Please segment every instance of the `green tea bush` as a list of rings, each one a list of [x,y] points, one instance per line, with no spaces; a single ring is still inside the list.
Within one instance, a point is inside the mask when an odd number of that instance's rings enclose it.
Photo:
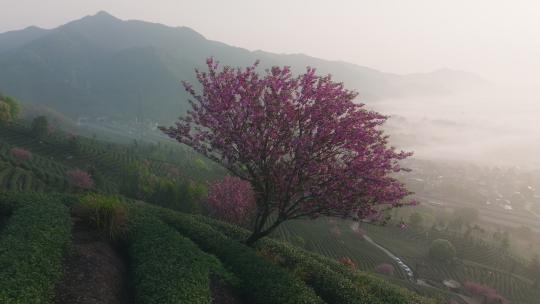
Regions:
[[[300,249],[269,238],[263,238],[254,245],[263,254],[270,254],[277,263],[300,274],[308,284],[314,288],[320,296],[329,303],[381,303],[404,304],[408,303],[429,304],[435,303],[434,300],[425,298],[403,288],[391,284],[371,275],[362,272],[354,271],[336,260]],[[249,231],[233,225],[203,216],[196,216],[198,220],[210,225],[230,237],[239,240],[245,239],[249,235]],[[351,284],[355,287],[351,289]]]
[[[139,205],[145,207],[147,211],[151,210],[168,224],[193,241],[205,251],[218,257],[222,262],[240,281],[238,288],[242,296],[248,303],[261,304],[310,304],[325,303],[305,283],[289,272],[276,266],[257,255],[253,249],[237,241],[231,239],[209,226],[196,220],[193,216],[147,205]]]
[[[140,215],[135,217],[131,222],[132,231],[129,243],[129,252],[133,269],[133,280],[135,291],[135,301],[140,304],[161,303],[210,304],[212,300],[210,288],[210,278],[213,273],[221,273],[221,265],[216,258],[203,252],[192,242],[161,221],[157,217]]]
[[[71,220],[68,208],[55,200],[42,195],[21,195],[1,194],[0,199],[0,205],[12,209],[12,214],[1,234],[0,243],[0,303],[15,304],[52,303],[55,285],[62,278],[62,257],[70,243],[71,227]]]

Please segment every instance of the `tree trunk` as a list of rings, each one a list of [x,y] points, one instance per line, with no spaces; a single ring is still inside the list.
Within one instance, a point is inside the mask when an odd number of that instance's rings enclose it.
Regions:
[[[262,230],[262,227],[255,227],[255,229],[251,235],[246,239],[245,244],[251,247],[252,247],[255,242],[259,240],[259,239],[268,235],[277,227],[281,224],[284,220],[277,219],[270,227],[265,230]]]
[[[260,233],[253,232],[245,241],[245,244],[251,247],[252,247],[253,244],[262,237]]]
[[[255,232],[252,233],[245,242],[245,244],[251,247],[255,242],[261,238],[266,236],[272,232],[277,226],[278,225],[273,225],[268,229],[263,231]]]

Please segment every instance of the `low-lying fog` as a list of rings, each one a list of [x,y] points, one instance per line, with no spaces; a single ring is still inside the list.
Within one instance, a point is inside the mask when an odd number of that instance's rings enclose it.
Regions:
[[[491,88],[481,92],[458,94],[445,97],[428,97],[391,100],[370,103],[367,107],[391,116],[386,125],[392,144],[404,149],[415,150],[415,157],[427,159],[441,159],[470,161],[480,164],[503,166],[517,166],[527,169],[540,169],[540,97],[534,97],[524,89],[495,89]]]

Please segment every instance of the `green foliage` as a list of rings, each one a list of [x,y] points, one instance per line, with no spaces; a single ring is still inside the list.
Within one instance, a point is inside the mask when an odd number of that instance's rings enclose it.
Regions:
[[[529,271],[534,283],[534,287],[538,287],[540,280],[540,259],[538,255],[535,255],[531,261],[529,267]]]
[[[208,166],[203,160],[199,158],[194,161],[194,163],[197,169],[206,171],[209,170]]]
[[[20,111],[20,104],[14,99],[10,97],[6,96],[5,96],[0,93],[0,123],[5,123],[10,122],[17,119],[19,115]]]
[[[34,137],[38,139],[42,139],[48,135],[49,129],[48,131],[49,126],[47,118],[44,116],[39,116],[35,118],[34,118],[32,122],[31,129],[31,133]]]
[[[227,237],[209,226],[198,221],[192,216],[146,205],[148,211],[152,210],[167,223],[176,229],[182,234],[187,236],[205,251],[218,257],[240,281],[239,286],[240,293],[249,303],[260,304],[308,304],[324,303],[317,295],[300,280],[290,273],[277,267],[270,262],[258,256],[253,249]]]
[[[410,215],[409,220],[409,222],[412,227],[417,229],[421,227],[424,221],[424,217],[418,212],[414,212]]]
[[[10,195],[2,197],[10,200],[1,204],[5,206],[10,205],[14,211],[1,235],[0,244],[0,303],[13,304],[52,303],[55,285],[62,276],[62,257],[70,243],[71,225],[69,210],[51,197],[34,195],[29,196],[21,195]]]
[[[469,225],[478,220],[479,216],[478,210],[474,208],[470,207],[463,207],[456,209],[452,215],[450,222],[450,227],[451,225],[454,229],[461,230],[463,226],[464,225]]]
[[[124,203],[113,197],[94,194],[90,194],[82,197],[80,207],[83,216],[102,233],[110,239],[112,240],[116,240],[122,237],[127,233],[128,227],[127,209]]]
[[[201,211],[200,203],[203,197],[206,193],[206,188],[200,184],[196,184],[185,181],[168,180],[161,177],[156,183],[154,187],[151,195],[148,200],[158,205],[182,212],[191,213],[197,213]]]
[[[355,303],[359,304],[364,303],[380,303],[364,290],[340,274],[332,270],[327,266],[314,259],[308,257],[302,254],[298,249],[286,244],[273,241],[262,240],[256,245],[262,255],[268,257],[278,265],[283,267],[301,277],[304,282],[314,289],[319,296],[327,303]]]
[[[435,239],[431,244],[429,250],[429,256],[433,259],[440,262],[447,262],[452,260],[456,255],[456,250],[450,241],[443,239]]]
[[[0,123],[4,124],[11,121],[12,120],[11,113],[11,109],[9,104],[2,100],[0,100]]]
[[[6,96],[3,99],[5,103],[9,106],[9,112],[12,120],[16,120],[19,116],[21,109],[21,107],[19,103],[14,99],[10,97]]]
[[[185,303],[208,304],[212,303],[210,288],[210,277],[213,272],[222,272],[220,263],[215,257],[205,254],[192,242],[153,216],[137,215],[131,220],[132,232],[129,248],[129,253],[132,261],[136,302],[141,304],[152,303]]]
[[[335,260],[291,246],[269,238],[263,238],[255,244],[257,249],[276,263],[298,274],[328,303],[387,303],[406,304],[410,303],[427,304],[435,303],[434,301],[422,297],[405,289],[395,286],[375,277],[351,269]],[[234,239],[241,240],[246,238],[251,232],[241,228],[227,223],[201,216],[197,216],[196,218]]]
[[[126,172],[120,188],[123,194],[134,198],[150,202],[157,205],[188,213],[200,213],[201,209],[200,203],[206,195],[207,190],[203,184],[187,181],[182,179],[174,178],[161,177],[155,174],[151,171],[149,165],[141,164],[135,164]]]
[[[84,147],[79,137],[75,136],[73,136],[67,140],[67,147],[75,154],[79,154],[84,151],[83,150]]]

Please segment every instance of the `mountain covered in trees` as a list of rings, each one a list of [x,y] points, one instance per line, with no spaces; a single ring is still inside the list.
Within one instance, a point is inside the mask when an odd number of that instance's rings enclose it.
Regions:
[[[345,82],[346,86],[359,90],[361,101],[366,101],[422,95],[436,95],[452,93],[463,88],[480,84],[484,81],[473,74],[445,69],[438,70],[433,73],[401,75],[386,73],[349,63],[323,60],[300,54],[286,55],[248,50],[209,40],[188,27],[170,27],[159,24],[133,20],[123,21],[105,12],[100,12],[52,29],[41,29],[33,26],[22,30],[0,34],[0,90],[25,102],[48,107],[74,118],[81,116],[93,117],[106,116],[115,119],[145,118],[162,123],[170,122],[187,108],[187,96],[179,82],[183,80],[195,82],[193,68],[204,66],[205,59],[212,56],[224,63],[234,66],[247,66],[260,59],[262,69],[276,65],[289,65],[295,73],[304,73],[306,66],[317,67],[319,73],[332,73],[336,79]]]

